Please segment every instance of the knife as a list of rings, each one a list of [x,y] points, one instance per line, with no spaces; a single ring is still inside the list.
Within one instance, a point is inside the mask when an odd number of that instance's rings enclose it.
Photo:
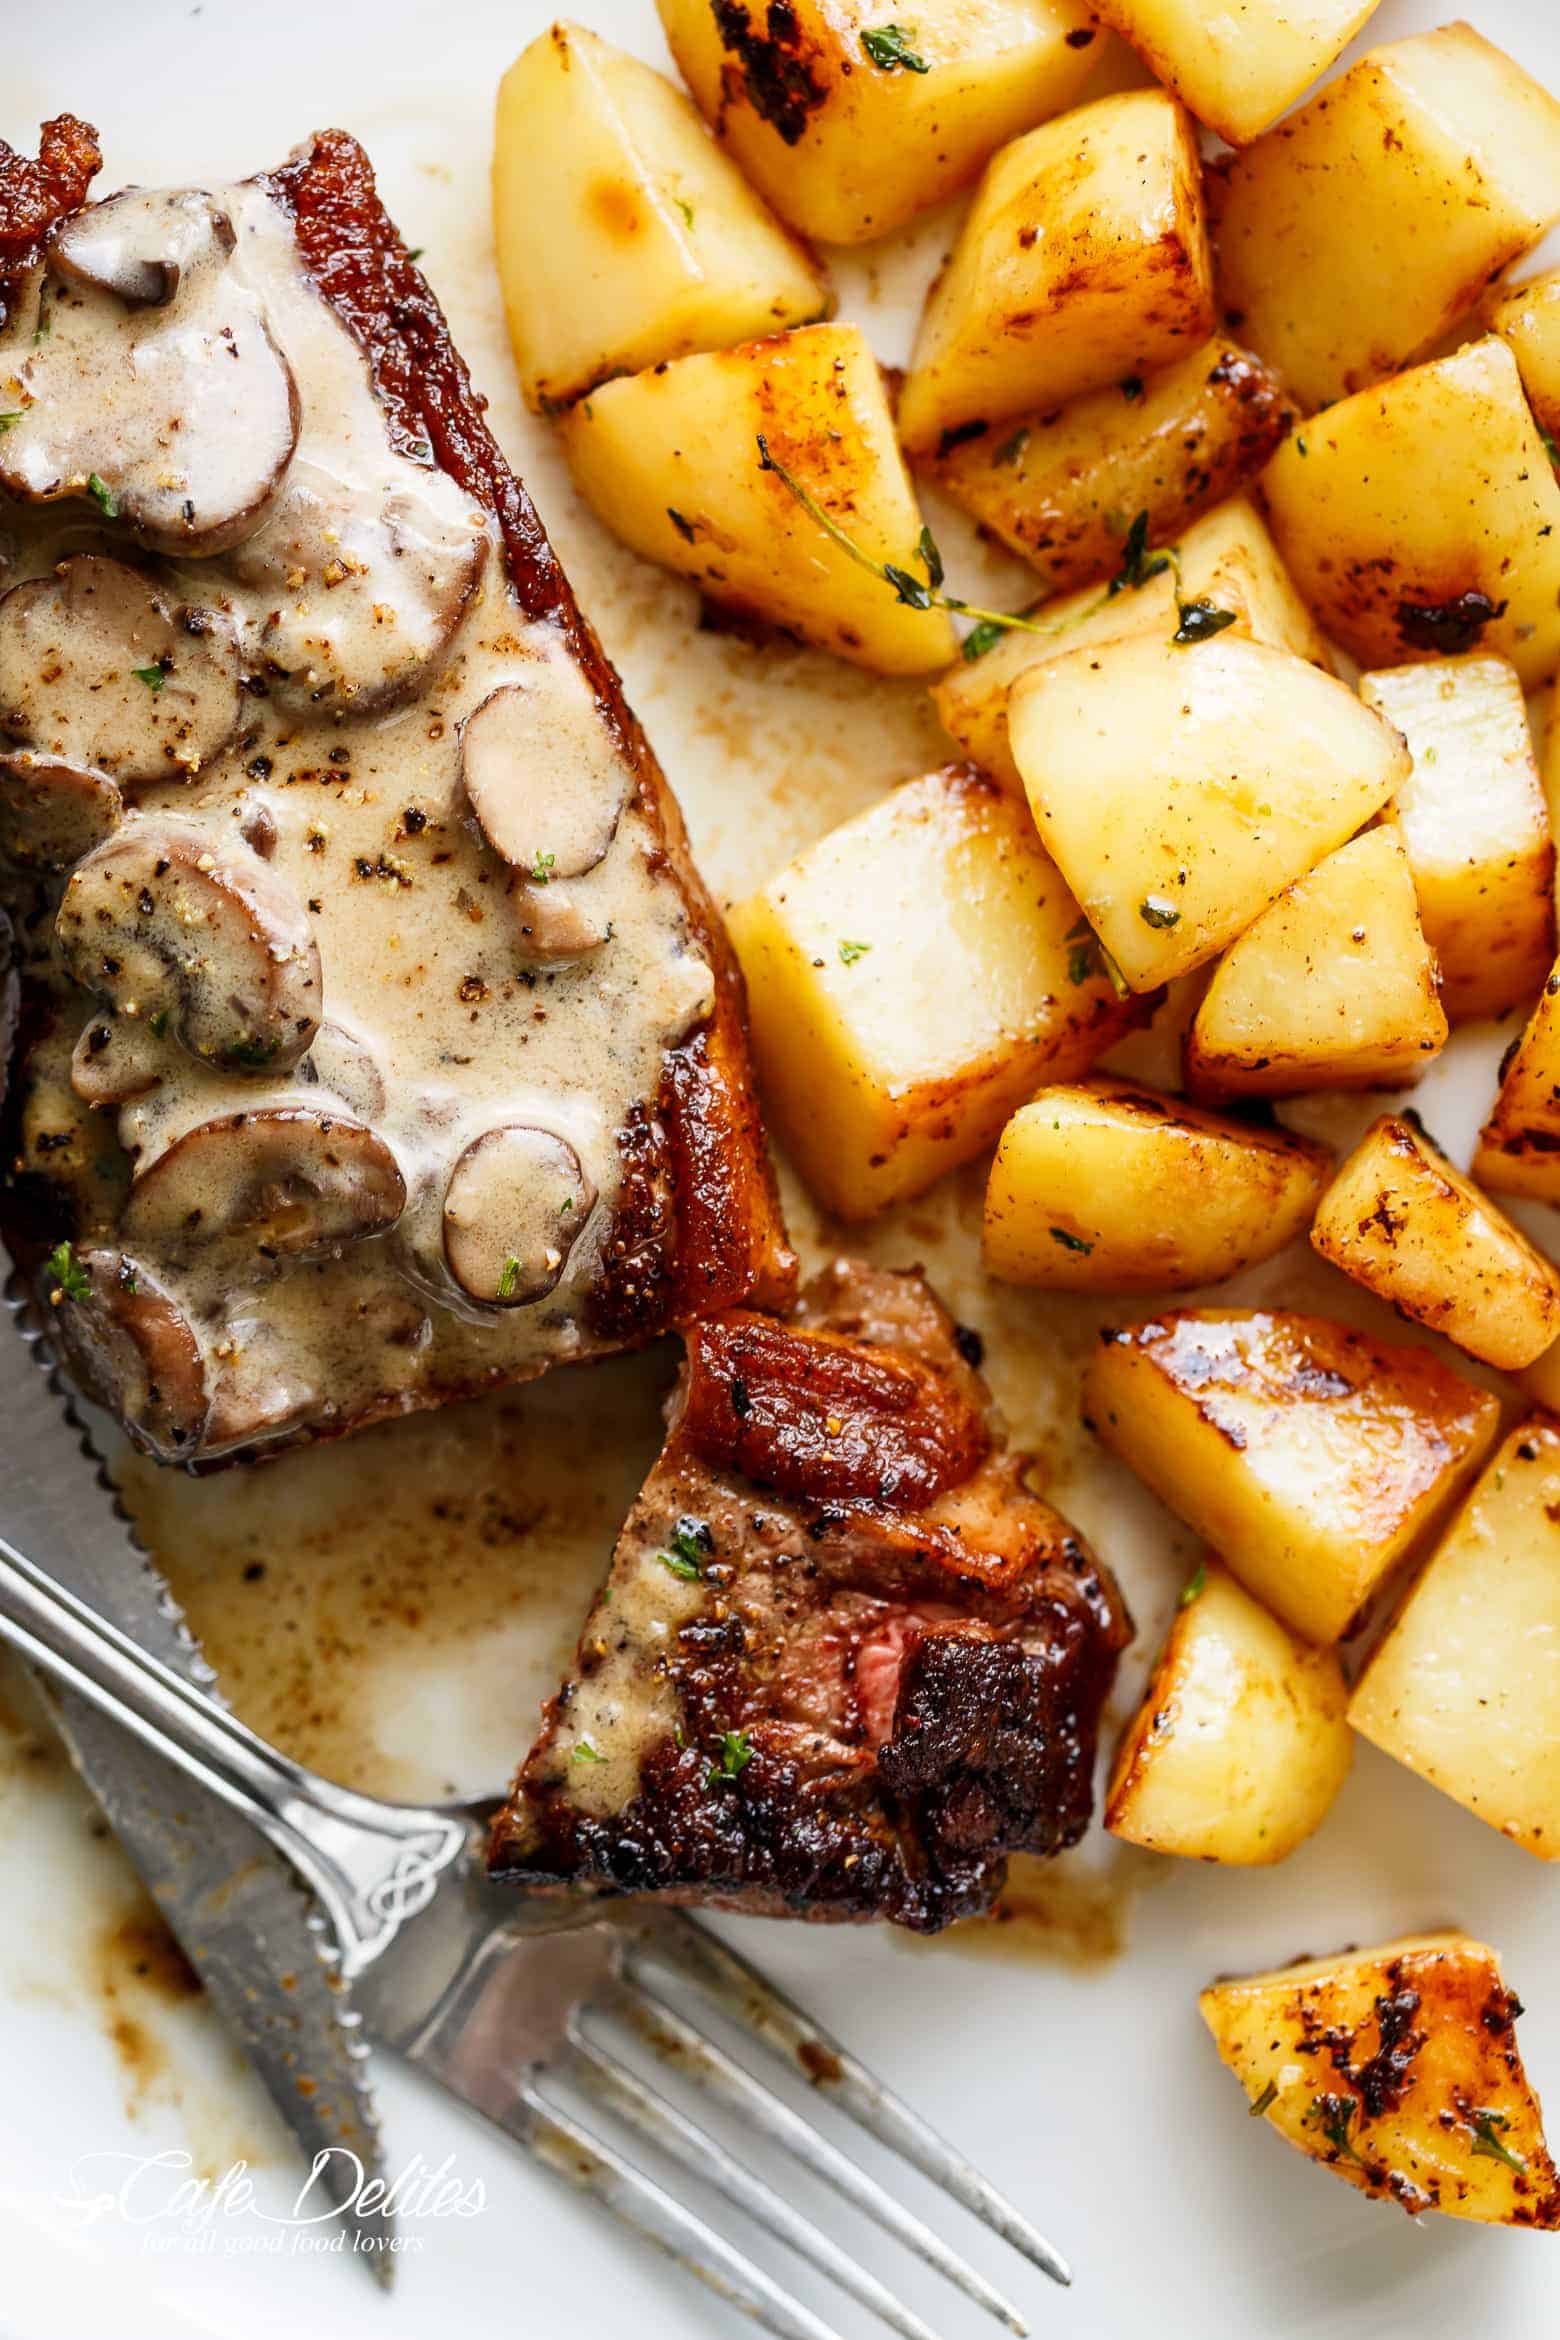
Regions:
[[[335,1962],[328,1929],[293,1875],[248,1823],[73,1693],[49,1694],[51,1710],[76,1768],[95,1797],[226,2026],[255,2069],[312,2171],[318,2198],[328,2199],[348,2230],[350,2247],[387,2287],[394,2276],[393,2218],[360,2211],[363,2182],[383,2178],[382,2151],[366,2069],[367,2048]],[[0,1489],[0,1532],[149,1651],[217,1696],[212,1673],[136,1533],[81,1416],[59,1376],[50,1344],[33,1326],[18,1279],[10,1280],[0,1313],[0,1410],[13,1460]]]

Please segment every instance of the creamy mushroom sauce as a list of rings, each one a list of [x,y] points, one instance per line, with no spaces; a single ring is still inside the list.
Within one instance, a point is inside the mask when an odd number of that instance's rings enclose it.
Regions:
[[[0,342],[0,455],[0,587],[12,589],[84,551],[119,557],[150,574],[164,600],[198,614],[188,655],[208,660],[213,627],[235,633],[246,686],[232,739],[191,775],[171,745],[159,780],[122,779],[122,842],[135,824],[167,814],[201,823],[218,866],[230,850],[294,896],[319,950],[318,1030],[298,1062],[238,1037],[220,1064],[180,1043],[178,1002],[120,999],[117,1015],[67,982],[45,920],[32,923],[33,979],[62,987],[69,1011],[36,1056],[23,1119],[24,1166],[71,1179],[81,1203],[82,1245],[118,1250],[129,1173],[129,1223],[162,1226],[168,1211],[137,1206],[180,1139],[179,1193],[202,1211],[200,1239],[144,1247],[149,1287],[171,1294],[194,1328],[213,1411],[197,1439],[160,1443],[188,1458],[418,1401],[419,1391],[520,1376],[600,1347],[583,1314],[623,1181],[618,1132],[660,1089],[664,1054],[711,1011],[714,978],[592,692],[555,630],[523,620],[507,586],[497,526],[446,474],[392,449],[361,352],[301,268],[289,220],[257,186],[215,190],[210,207],[235,230],[232,244],[189,262],[191,199],[117,197],[124,217],[74,241],[105,281],[40,270]],[[178,412],[193,443],[215,396],[200,385],[224,356],[214,310],[249,334],[268,336],[296,384],[297,447],[234,545],[149,558],[136,542],[131,494],[118,495],[100,417],[83,426],[93,476],[69,467],[73,419],[47,410],[122,367],[122,342],[160,319],[147,397],[168,393],[171,346],[183,346],[189,372]],[[282,1198],[274,1257],[219,1233],[238,1200],[229,1145],[189,1167],[190,1131],[221,1117],[283,1107],[363,1126],[392,1153],[407,1199],[389,1232],[343,1241],[336,1195],[315,1257],[306,1204]],[[479,1300],[455,1283],[445,1256],[444,1205],[452,1170],[485,1133],[518,1123],[555,1135],[580,1166],[560,1207],[588,1214],[561,1247],[529,1223],[490,1230]],[[517,824],[535,858],[518,873],[481,833],[460,772],[461,726],[497,689],[522,680],[530,723],[516,749],[503,842],[512,853]],[[545,804],[560,805],[560,853],[577,832],[570,791],[606,772],[625,804],[601,859],[582,876],[553,881]],[[48,797],[49,724],[16,715],[0,638],[0,752],[12,753],[6,805]],[[124,664],[159,719],[176,705],[182,656],[158,620],[154,655],[127,644]],[[159,281],[135,256],[170,218],[183,238],[171,305],[139,308],[122,289]],[[160,443],[168,470],[150,475],[161,542],[184,443],[156,413],[125,444]],[[219,474],[208,504],[251,493],[242,433],[190,451]],[[96,1054],[121,1067],[115,1104],[85,1104],[115,1082],[87,1061]],[[92,717],[59,701],[65,749]],[[178,304],[193,285],[201,306],[180,344]],[[544,813],[529,826],[515,811],[530,790]],[[549,1253],[561,1250],[556,1283],[536,1292]],[[432,575],[454,637],[421,584]],[[273,379],[261,433],[277,424]],[[490,746],[480,785],[495,790]]]

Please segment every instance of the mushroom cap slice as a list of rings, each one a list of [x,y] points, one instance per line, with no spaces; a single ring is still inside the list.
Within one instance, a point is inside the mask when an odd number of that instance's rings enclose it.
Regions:
[[[0,757],[0,859],[22,868],[62,869],[73,865],[111,836],[124,816],[118,784],[98,772],[26,751]]]
[[[230,219],[203,190],[127,190],[77,212],[57,227],[50,245],[50,261],[58,273],[77,284],[109,292],[130,306],[164,305],[173,299],[189,267],[212,251],[231,252],[235,238]]]
[[[33,503],[85,496],[140,544],[168,554],[211,555],[228,550],[259,525],[288,469],[297,443],[301,410],[295,377],[269,329],[259,299],[230,264],[233,236],[227,216],[212,205],[200,235],[189,232],[194,214],[160,191],[134,190],[114,199],[116,234],[146,257],[161,259],[178,278],[167,301],[126,311],[125,297],[82,273],[79,254],[91,251],[92,215],[81,214],[66,242],[67,268],[47,257],[34,300],[17,301],[0,346],[19,419],[0,438],[0,490]],[[131,234],[137,209],[145,236]]]
[[[227,1115],[187,1130],[134,1181],[121,1223],[127,1242],[172,1265],[186,1264],[218,1252],[230,1273],[269,1274],[288,1262],[330,1256],[393,1225],[406,1204],[405,1182],[388,1144],[360,1122],[290,1105]]]
[[[466,719],[461,732],[460,770],[467,799],[485,839],[523,882],[537,890],[585,875],[603,860],[613,841],[635,780],[632,770],[584,676],[573,666],[543,657],[524,675],[493,690]]]
[[[215,853],[204,828],[171,815],[131,815],[109,840],[74,868],[56,917],[56,938],[71,976],[125,1017],[145,1019],[154,1032],[171,1031],[193,1055],[231,1069],[275,1072],[293,1064],[310,1045],[318,1025],[321,1000],[320,958],[305,908],[285,880],[234,834]]]
[[[358,1035],[339,1023],[327,1020],[320,1025],[306,1058],[299,1064],[298,1079],[327,1089],[354,1115],[370,1122],[384,1111],[386,1093],[383,1073],[371,1049]]]
[[[604,944],[612,929],[604,902],[594,897],[589,885],[566,880],[545,885],[528,883],[516,877],[511,880],[509,900],[517,947],[523,959],[541,964],[557,964],[580,958]]]
[[[552,1132],[533,1125],[511,1124],[488,1130],[466,1147],[451,1172],[443,1207],[443,1243],[446,1262],[456,1284],[473,1299],[502,1307],[532,1304],[554,1289],[595,1203],[596,1191],[572,1145]]]
[[[152,1268],[139,1259],[112,1250],[86,1250],[74,1257],[90,1288],[78,1297],[62,1297],[50,1317],[74,1374],[89,1396],[119,1416],[142,1444],[165,1459],[178,1459],[200,1443],[209,1404],[206,1373],[199,1343],[188,1318]]]
[[[42,755],[102,771],[125,786],[189,777],[222,751],[238,728],[242,703],[237,642],[230,622],[216,611],[173,605],[143,572],[109,557],[84,552],[66,560],[49,574],[19,583],[0,599],[0,731]]]
[[[262,526],[238,549],[231,565],[238,581],[259,599],[262,614],[247,637],[250,655],[264,664],[271,701],[298,713],[321,709],[358,714],[377,711],[422,689],[450,648],[482,575],[490,541],[479,520],[442,474],[430,474],[426,495],[398,485],[374,498],[348,489],[317,465],[295,464],[284,492]]]

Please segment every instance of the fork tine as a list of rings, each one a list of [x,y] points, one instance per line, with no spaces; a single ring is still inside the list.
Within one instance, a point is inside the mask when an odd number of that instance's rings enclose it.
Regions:
[[[715,2139],[581,2031],[578,2009],[570,2020],[568,2048],[548,2069],[567,2069],[580,2085],[691,2174],[706,2183],[876,2315],[905,2340],[937,2340],[937,2335],[884,2285]]]
[[[1028,2330],[1017,2309],[935,2233],[801,2115],[663,2000],[640,1973],[597,1989],[591,2004],[612,2012],[631,2025],[656,2053],[673,2063],[683,2076],[729,2108],[746,2124],[779,2145],[1017,2335]]]
[[[663,1944],[674,1973],[704,1989],[720,2008],[794,2070],[798,2066],[821,2093],[982,2221],[1061,2285],[1071,2284],[1071,2272],[1064,2258],[983,2175],[784,1993],[723,1941],[680,1911],[662,1910],[647,1915],[638,1939],[651,1954]]]
[[[529,2078],[520,2083],[517,2100],[499,2123],[513,2140],[569,2181],[780,2340],[839,2340],[839,2335],[692,2212],[681,2205],[598,2135],[545,2101]]]

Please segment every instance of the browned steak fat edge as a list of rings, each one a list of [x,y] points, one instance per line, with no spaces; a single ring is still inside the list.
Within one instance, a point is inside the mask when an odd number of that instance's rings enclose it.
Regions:
[[[575,1661],[492,1833],[492,1874],[534,1887],[568,1885],[823,1919],[886,1919],[926,1933],[991,1906],[1013,1850],[1050,1854],[1075,1842],[1088,1822],[1097,1721],[1130,1626],[1113,1584],[1074,1531],[1022,1484],[1022,1461],[1002,1448],[985,1388],[924,1280],[838,1263],[810,1286],[791,1326],[735,1311],[691,1331],[667,1443],[628,1520]]]

